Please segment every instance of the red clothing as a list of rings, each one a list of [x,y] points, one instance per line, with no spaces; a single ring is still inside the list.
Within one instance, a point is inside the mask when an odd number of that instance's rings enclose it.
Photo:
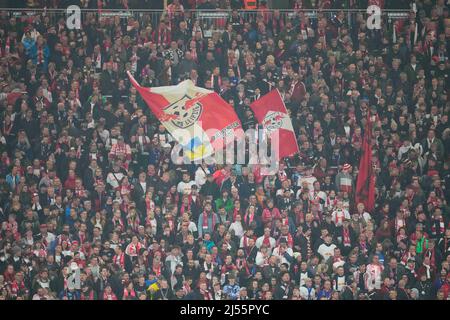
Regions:
[[[68,177],[65,182],[64,184],[64,188],[66,189],[70,189],[74,190],[75,188],[75,182],[76,178],[75,177],[71,178],[73,177]]]
[[[131,149],[129,145],[127,144],[121,144],[117,143],[112,145],[109,155],[109,158],[113,159],[117,157],[124,157],[127,161],[131,160]]]
[[[106,293],[106,291],[103,295],[103,300],[118,300],[116,295],[112,292],[109,294]]]
[[[171,32],[170,28],[165,29],[160,27],[153,35],[153,38],[156,39],[158,45],[167,46],[171,43]]]
[[[300,81],[295,82],[297,83],[292,83],[290,88],[291,98],[292,102],[296,103],[300,103],[303,99],[306,93],[306,89],[304,83]]]
[[[440,291],[441,289],[444,295],[444,300],[447,300],[450,292],[450,283],[448,282],[447,282],[442,285]]]

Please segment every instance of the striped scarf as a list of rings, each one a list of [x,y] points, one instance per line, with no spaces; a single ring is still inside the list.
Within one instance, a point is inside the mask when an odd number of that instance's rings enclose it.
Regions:
[[[441,235],[445,233],[445,226],[444,221],[442,216],[441,216],[437,219],[433,219],[432,225],[431,228],[432,233],[434,236]]]
[[[212,213],[207,213],[206,210],[203,214],[203,227],[204,229],[208,229],[209,227],[209,217],[212,216],[212,230],[216,224],[216,222],[215,215],[211,212]]]
[[[44,64],[45,60],[44,62],[44,55],[43,48],[42,46],[38,46],[37,49],[37,65],[38,65]]]
[[[161,27],[158,33],[158,43],[159,45],[163,45],[167,44],[170,40],[169,36],[169,32],[165,29],[161,29]]]

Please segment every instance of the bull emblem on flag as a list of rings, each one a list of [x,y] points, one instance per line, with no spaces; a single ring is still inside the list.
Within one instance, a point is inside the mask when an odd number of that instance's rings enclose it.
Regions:
[[[265,117],[262,123],[264,128],[270,132],[274,131],[282,127],[283,125],[283,120],[286,116],[286,114],[279,112],[274,111],[272,112],[268,112]]]
[[[193,99],[186,95],[184,97],[165,108],[164,111],[166,118],[169,121],[175,126],[179,128],[184,129],[189,127],[193,125],[200,117],[202,113],[202,104],[198,101],[198,97]]]

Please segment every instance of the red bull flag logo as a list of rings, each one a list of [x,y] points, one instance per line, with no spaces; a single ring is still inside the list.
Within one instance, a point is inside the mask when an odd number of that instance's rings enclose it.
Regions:
[[[227,103],[215,92],[195,86],[191,80],[186,80],[174,86],[166,86],[150,88],[141,87],[130,73],[128,75],[132,84],[138,91],[149,108],[161,122],[168,131],[173,137],[182,147],[184,151],[184,155],[191,161],[200,160],[213,154],[215,150],[223,149],[224,145],[224,137],[236,134],[241,130],[241,124],[233,108]]]
[[[285,105],[277,89],[275,89],[254,102],[250,106],[254,113],[255,117],[258,121],[268,133],[273,143],[276,141],[278,145],[278,153],[276,158],[279,159],[291,156],[299,152],[299,150],[295,134],[290,117],[289,116]]]

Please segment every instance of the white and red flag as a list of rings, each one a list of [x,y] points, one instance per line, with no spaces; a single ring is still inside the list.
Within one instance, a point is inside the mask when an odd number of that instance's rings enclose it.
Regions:
[[[227,103],[215,92],[195,86],[191,80],[185,80],[177,85],[147,88],[140,86],[130,73],[128,73],[131,83],[135,87],[151,110],[177,142],[179,142],[183,148],[185,155],[192,161],[202,159],[213,154],[215,150],[223,149],[224,145],[224,137],[236,134],[241,130],[241,124],[232,106]]]
[[[299,152],[297,141],[290,117],[288,114],[286,107],[277,89],[275,89],[252,103],[250,107],[253,111],[258,122],[269,135],[272,143],[278,144],[278,153],[276,156],[277,161],[282,158],[291,156]]]

